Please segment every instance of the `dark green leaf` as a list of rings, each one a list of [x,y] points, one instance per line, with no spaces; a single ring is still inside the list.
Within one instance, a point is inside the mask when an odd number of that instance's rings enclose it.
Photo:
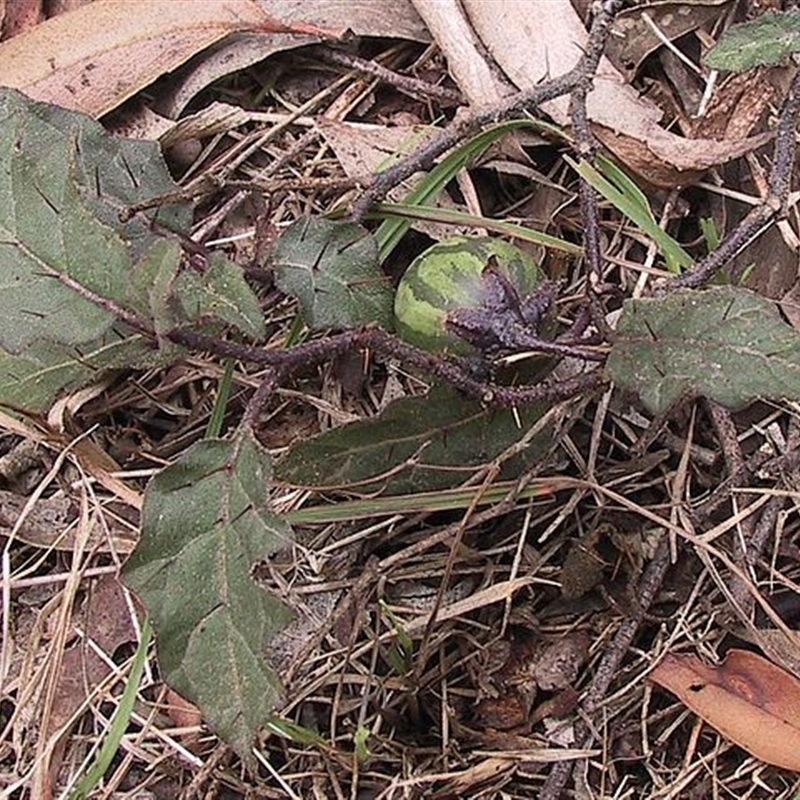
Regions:
[[[91,383],[107,371],[135,366],[140,369],[161,366],[165,363],[166,353],[155,348],[149,339],[137,334],[133,334],[116,325],[99,340],[73,347],[40,342],[28,347],[23,355],[13,356],[0,350],[0,404],[35,413],[46,411],[60,391],[76,389]]]
[[[270,459],[253,438],[245,434],[235,441],[203,440],[192,448],[178,461],[158,474],[149,485],[144,502],[141,541],[125,567],[125,582],[139,594],[150,615],[157,635],[159,663],[166,681],[200,709],[215,731],[248,760],[255,733],[266,723],[280,696],[280,680],[266,665],[263,650],[268,638],[291,621],[291,613],[279,599],[257,586],[250,575],[254,564],[289,543],[292,529],[269,509]]]
[[[32,101],[13,90],[0,90],[0,299],[0,345],[10,353],[19,353],[38,339],[72,346],[99,338],[112,326],[114,316],[80,293],[118,302],[124,297],[135,257],[155,239],[147,219],[136,219],[123,226],[117,214],[132,201],[175,189],[156,143],[119,140],[108,136],[100,125],[87,116]],[[165,215],[167,223],[189,225],[189,207]]]
[[[320,217],[301,219],[288,228],[274,245],[271,257],[277,285],[283,291],[296,297],[299,301],[303,320],[311,328],[349,328],[375,323],[390,331],[393,326],[393,292],[388,279],[379,268],[377,246],[373,237],[362,226],[351,223],[336,222]]]
[[[655,413],[666,411],[676,400],[687,394],[701,394],[731,408],[740,408],[758,398],[779,398],[800,399],[800,335],[782,320],[773,302],[748,290],[734,287],[717,287],[703,291],[680,291],[662,298],[626,301],[608,363],[608,371],[618,386],[638,393],[649,409]]]
[[[182,252],[178,237],[165,238],[154,224],[178,233],[189,228],[192,213],[189,205],[164,207],[122,223],[119,213],[135,202],[176,190],[156,143],[111,138],[97,122],[82,114],[36,102],[13,90],[0,89],[0,402],[33,411],[43,411],[60,391],[77,387],[100,377],[106,369],[154,366],[176,349],[163,334],[186,321],[224,321],[256,339],[263,334],[264,324],[257,300],[236,266],[214,256],[206,273],[181,272]],[[141,331],[153,331],[157,341],[146,343]]]
[[[276,467],[276,477],[291,484],[318,487],[333,487],[357,484],[362,488],[375,489],[385,484],[385,494],[398,494],[447,488],[462,483],[482,465],[488,463],[521,438],[543,413],[542,407],[529,407],[519,410],[518,416],[511,410],[486,410],[479,402],[466,399],[450,387],[435,387],[425,396],[404,398],[392,403],[377,417],[337,428],[311,439],[298,442]],[[547,427],[533,439],[521,458],[516,458],[507,464],[502,476],[513,477],[523,466],[542,458],[551,443],[552,429]]]
[[[225,257],[214,254],[202,274],[191,270],[184,270],[175,281],[174,288],[175,295],[179,298],[188,318],[193,320],[206,318],[223,321],[237,328],[243,333],[256,340],[263,338],[265,331],[264,315],[256,297],[244,279],[242,271]]]
[[[732,26],[724,33],[717,44],[708,51],[703,59],[703,63],[709,68],[740,72],[760,66],[768,66],[775,65],[791,54],[800,51],[800,11],[792,10],[785,13],[770,11],[752,21]]]

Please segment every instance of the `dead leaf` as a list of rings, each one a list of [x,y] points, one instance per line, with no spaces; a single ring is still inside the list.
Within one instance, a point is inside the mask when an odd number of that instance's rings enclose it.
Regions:
[[[694,136],[716,139],[740,139],[750,134],[770,106],[777,92],[770,77],[776,75],[776,82],[779,75],[788,71],[783,67],[767,69],[762,68],[732,75],[716,89],[713,95],[706,114],[698,120],[694,128]]]
[[[733,649],[729,652],[720,666],[709,666],[696,657],[688,655],[667,655],[651,673],[651,680],[677,695],[682,702],[723,735],[762,761],[790,770],[800,771],[800,680],[758,655],[747,651]]]
[[[620,71],[629,79],[633,78],[645,58],[664,45],[663,37],[673,41],[711,22],[716,22],[725,11],[719,6],[730,5],[730,0],[694,0],[690,2],[653,2],[623,10],[616,16],[605,53]]]
[[[165,710],[171,721],[178,727],[199,727],[202,723],[202,714],[198,708],[172,689],[168,688],[166,694],[164,702]]]
[[[164,150],[191,139],[199,139],[232,130],[245,124],[250,121],[250,114],[241,107],[215,101],[193,114],[186,116],[176,123],[152,112],[152,125],[168,126],[151,138],[158,138]]]
[[[514,90],[490,67],[482,55],[480,45],[458,0],[412,0],[417,11],[425,22],[438,45],[447,58],[448,71],[474,107],[494,104]]]
[[[320,130],[348,177],[356,179],[368,177],[373,172],[383,168],[401,155],[409,154],[436,131],[431,126],[419,125],[387,127],[334,121],[322,118],[318,121]]]
[[[607,58],[603,58],[599,64],[593,90],[587,99],[587,112],[596,133],[606,147],[630,168],[658,185],[679,186],[691,183],[705,170],[738,157],[762,145],[771,138],[769,134],[734,140],[688,139],[670,132],[660,126],[662,111],[628,84]],[[582,55],[588,33],[569,0],[552,0],[534,4],[521,0],[487,3],[480,0],[462,0],[474,29],[490,54],[511,81],[521,90],[529,89],[543,81],[562,74],[573,68]],[[569,124],[569,97],[565,96],[542,105],[543,110],[561,125]],[[540,31],[549,31],[546,37]]]
[[[689,185],[695,182],[709,169],[742,156],[767,143],[771,137],[770,132],[738,140],[688,139],[665,131],[657,125],[650,124],[638,129],[634,136],[600,125],[593,125],[592,130],[599,141],[615,155],[617,159],[654,185],[666,188]]]
[[[9,3],[2,3],[2,36],[4,40],[17,36],[38,25],[43,20],[42,0],[13,0]]]
[[[299,24],[285,25],[271,18],[252,0],[139,0],[133,14],[129,0],[99,0],[49,20],[0,45],[0,81],[6,86],[19,89],[35,99],[82,111],[93,116],[101,116],[165,73],[175,69],[195,54],[235,31],[252,30],[323,35],[324,31]]]
[[[348,177],[355,179],[367,179],[372,173],[384,168],[400,155],[408,154],[423,144],[435,129],[421,124],[415,125],[387,127],[335,121],[323,118],[318,121],[320,131]],[[460,233],[472,233],[474,229],[468,226],[458,226],[447,223],[417,220],[412,223],[413,229],[424,233],[437,241]],[[411,176],[403,185],[392,190],[387,199],[399,203],[421,181],[423,176]],[[442,193],[432,205],[441,208],[457,209],[459,205],[446,193]]]
[[[573,541],[568,552],[561,570],[561,592],[563,597],[567,599],[576,599],[582,597],[602,582],[604,571],[607,565],[605,560],[599,551],[602,528],[597,526],[579,539]]]
[[[258,0],[259,4],[274,19],[288,25],[300,17],[306,24],[318,26],[328,32],[328,36],[339,37],[350,31],[357,36],[370,36],[428,42],[431,38],[409,0],[284,0]],[[310,37],[240,33],[219,44],[211,53],[205,53],[199,63],[191,63],[182,68],[160,95],[156,111],[175,120],[194,96],[220,77],[251,66],[280,51],[302,46],[314,40]]]
[[[550,691],[567,689],[576,681],[580,669],[588,657],[590,641],[588,634],[583,631],[573,631],[560,636],[543,639],[538,651],[538,655],[532,671],[537,684],[543,691]]]
[[[486,3],[481,0],[464,0],[464,5],[473,27],[490,54],[518,89],[528,89],[543,81],[565,73],[572,69],[581,57],[588,37],[586,29],[569,0],[554,0],[532,4],[522,0],[505,0],[495,3]],[[662,111],[642,97],[629,85],[608,59],[603,58],[598,68],[594,89],[587,102],[590,119],[616,130],[621,125],[627,129],[630,124],[658,123],[662,116]],[[569,95],[544,104],[542,108],[559,124],[569,124]]]
[[[59,551],[71,551],[75,548],[76,528],[74,522],[78,512],[69,499],[61,495],[40,499],[28,512],[13,534],[17,540],[40,548],[52,548]],[[118,518],[109,507],[103,524],[92,520],[86,547],[96,552],[115,552],[121,554],[131,553],[138,539],[136,522],[127,523],[122,520],[127,507],[117,503]],[[0,536],[8,535],[15,526],[29,498],[8,491],[0,491]]]
[[[497,757],[489,757],[461,772],[452,773],[448,778],[446,785],[432,795],[437,800],[447,800],[465,797],[479,792],[483,794],[481,789],[485,789],[487,783],[505,782],[517,768],[517,764],[513,759]]]
[[[125,590],[114,575],[99,580],[92,590],[85,613],[84,636],[81,641],[65,652],[62,659],[47,728],[44,734],[48,739],[63,727],[77,711],[92,691],[107,677],[111,670],[107,663],[87,642],[91,639],[109,658],[122,645],[136,640],[136,632],[126,598]],[[50,775],[55,776],[59,769],[67,736],[62,735],[58,746],[54,749],[50,764]]]
[[[483,690],[489,694],[475,706],[474,717],[479,724],[498,730],[529,729],[533,721],[543,718],[541,713],[531,712],[538,689],[546,691],[564,690],[571,686],[577,678],[580,669],[588,657],[589,637],[584,631],[574,631],[560,636],[547,636],[535,635],[529,632],[518,632],[509,644],[504,662],[493,673],[478,677],[485,686]]]

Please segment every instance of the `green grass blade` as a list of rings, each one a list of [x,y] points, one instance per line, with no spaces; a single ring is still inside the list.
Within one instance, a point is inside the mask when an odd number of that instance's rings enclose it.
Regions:
[[[568,164],[602,196],[637,226],[640,230],[654,241],[663,255],[670,272],[677,273],[693,264],[694,260],[673,238],[658,226],[644,196],[635,184],[616,167],[609,171],[609,175],[619,178],[623,174],[624,179],[619,186],[614,183],[613,179],[605,176],[587,161],[577,163],[568,156],[563,156]]]
[[[265,727],[271,732],[297,744],[311,746],[324,746],[326,741],[319,733],[307,727],[298,724],[290,720],[283,718],[276,714],[271,717],[267,722]]]
[[[598,168],[602,175],[612,182],[616,188],[624,194],[641,209],[641,213],[655,226],[657,222],[652,212],[648,199],[635,182],[621,169],[613,162],[599,155],[596,160]]]
[[[534,120],[511,120],[489,128],[457,148],[432,169],[420,183],[405,198],[404,205],[417,206],[429,204],[436,198],[450,181],[470,162],[482,154],[490,145],[509,132],[523,128],[541,128],[542,124]],[[403,218],[395,218],[384,221],[375,233],[379,247],[380,261],[383,262],[394,249],[410,227],[410,220]]]
[[[230,396],[233,383],[233,379],[234,361],[229,359],[225,361],[224,371],[219,383],[218,389],[208,424],[206,429],[205,438],[219,438],[221,434],[227,405]]]
[[[500,481],[488,487],[466,487],[414,494],[371,498],[363,500],[341,501],[334,504],[315,506],[288,512],[282,516],[291,525],[301,524],[326,523],[368,518],[373,516],[463,509],[469,507],[475,500],[476,495],[480,494],[479,505],[490,505],[504,499],[517,485],[515,481]],[[572,479],[554,477],[532,480],[519,494],[520,499],[547,495],[573,485]]]
[[[146,621],[142,629],[141,637],[132,665],[125,688],[112,718],[102,745],[93,762],[79,783],[70,793],[70,800],[83,800],[93,791],[100,782],[108,769],[118,749],[123,736],[128,726],[140,684],[152,635],[152,631],[149,621]]]
[[[405,204],[382,203],[375,206],[374,216],[398,218],[409,220],[420,220],[481,227],[496,233],[575,255],[582,255],[583,248],[573,243],[521,225],[492,219],[455,210],[424,206],[412,206]]]

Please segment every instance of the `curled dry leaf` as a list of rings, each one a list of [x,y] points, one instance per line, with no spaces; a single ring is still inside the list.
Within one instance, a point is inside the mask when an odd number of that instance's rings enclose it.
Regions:
[[[790,770],[800,771],[800,680],[755,653],[741,650],[730,650],[720,666],[709,666],[696,657],[687,655],[667,655],[649,676],[653,681],[677,695],[682,702],[722,734],[760,760]]]
[[[707,169],[741,156],[769,141],[769,134],[734,140],[696,139],[685,138],[664,129],[659,123],[663,113],[654,103],[640,96],[607,59],[602,58],[594,82],[595,87],[587,99],[587,111],[595,133],[605,146],[625,164],[656,185],[677,186],[693,183]],[[573,68],[582,54],[587,41],[587,31],[570,0],[553,0],[537,3],[515,0],[487,3],[482,0],[463,0],[474,29],[493,58],[512,82],[521,90],[529,89],[542,81],[562,74]],[[565,96],[544,104],[541,108],[560,124],[569,124],[569,97]]]
[[[48,739],[65,726],[96,688],[112,672],[108,661],[120,646],[136,640],[136,631],[125,591],[116,576],[106,576],[98,581],[91,591],[82,623],[85,637],[64,653],[54,688],[51,709],[45,734]],[[55,777],[61,764],[67,738],[62,737],[51,756],[50,767],[51,774]],[[105,658],[98,654],[97,649],[105,654]]]
[[[133,6],[128,0],[99,0],[74,11],[49,20],[0,45],[0,84],[28,93],[31,98],[82,111],[93,116],[101,116],[165,73],[175,69],[195,54],[235,31],[250,30],[273,32],[323,34],[319,29],[301,25],[285,25],[269,16],[252,0],[221,0],[217,2],[198,2],[194,0],[141,0]]]
[[[431,37],[408,0],[282,0],[256,0],[271,17],[289,26],[300,12],[304,23],[324,28],[328,36],[339,38],[349,31],[357,37],[367,36],[428,42]],[[170,77],[157,99],[157,110],[166,117],[177,119],[194,96],[220,77],[249,67],[280,51],[299,47],[308,43],[307,37],[255,34],[244,32],[231,37]]]
[[[605,50],[606,55],[628,79],[633,78],[646,57],[664,45],[664,36],[670,41],[674,41],[708,23],[718,20],[724,11],[719,6],[727,5],[729,0],[694,0],[690,2],[667,2],[637,5],[623,10],[616,16],[612,32]]]

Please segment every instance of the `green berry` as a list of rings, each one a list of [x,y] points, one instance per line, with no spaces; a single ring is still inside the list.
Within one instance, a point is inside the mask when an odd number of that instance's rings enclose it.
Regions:
[[[448,315],[459,309],[486,309],[491,301],[490,287],[485,279],[484,270],[492,263],[493,268],[503,274],[520,298],[532,295],[545,279],[545,275],[532,257],[518,247],[492,237],[466,237],[460,236],[439,242],[426,250],[413,261],[399,283],[395,297],[395,319],[397,331],[406,341],[430,352],[448,351],[460,355],[467,355],[476,351],[446,325]]]

